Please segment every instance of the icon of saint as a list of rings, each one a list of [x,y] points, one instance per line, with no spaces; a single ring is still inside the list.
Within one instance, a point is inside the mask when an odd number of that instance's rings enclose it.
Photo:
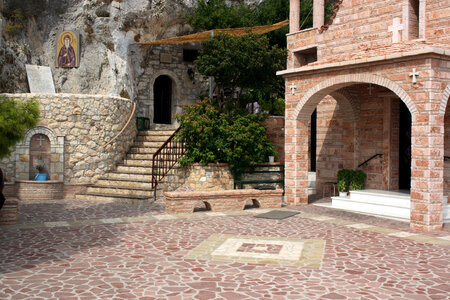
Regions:
[[[70,68],[75,67],[76,58],[74,49],[73,48],[70,44],[71,40],[70,36],[68,35],[67,34],[64,38],[64,44],[61,48],[58,57],[58,67],[65,67]]]

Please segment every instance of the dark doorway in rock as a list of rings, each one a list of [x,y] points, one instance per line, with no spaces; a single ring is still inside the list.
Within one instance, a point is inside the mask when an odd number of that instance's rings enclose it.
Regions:
[[[172,82],[171,77],[164,75],[158,77],[155,81],[154,86],[154,118],[153,122],[159,124],[171,124],[171,117],[172,95]]]
[[[411,115],[406,105],[402,101],[400,104],[400,122],[399,145],[399,189],[410,190],[411,174]]]

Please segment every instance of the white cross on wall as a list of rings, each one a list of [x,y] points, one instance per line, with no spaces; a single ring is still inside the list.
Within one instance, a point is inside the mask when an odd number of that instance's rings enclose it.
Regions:
[[[39,142],[39,146],[42,147],[42,142],[45,141],[45,140],[41,134],[37,139]]]
[[[419,76],[419,72],[416,71],[416,68],[413,68],[412,72],[409,73],[409,76],[412,77],[412,81],[413,85],[415,83],[417,83],[417,76]]]
[[[393,36],[392,37],[392,42],[394,43],[398,43],[400,40],[400,31],[404,30],[403,24],[400,24],[400,18],[394,18],[393,23],[393,25],[389,26],[388,29],[389,32],[392,32]]]
[[[296,86],[293,82],[290,87],[291,91],[291,94],[294,95],[295,93]]]

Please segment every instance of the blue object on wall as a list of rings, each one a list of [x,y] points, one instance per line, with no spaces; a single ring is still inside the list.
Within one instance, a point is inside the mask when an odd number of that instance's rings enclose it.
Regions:
[[[38,181],[43,181],[47,180],[47,174],[38,174],[35,176],[35,180]]]

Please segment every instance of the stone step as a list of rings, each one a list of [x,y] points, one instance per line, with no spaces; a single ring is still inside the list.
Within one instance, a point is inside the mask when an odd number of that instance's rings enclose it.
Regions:
[[[160,147],[143,147],[131,146],[130,149],[129,153],[132,154],[149,154],[153,155],[159,148]]]
[[[106,180],[107,179],[116,180],[142,180],[147,180],[147,178],[150,182],[152,174],[150,173],[122,173],[114,172],[110,172],[105,175]]]
[[[145,180],[137,179],[134,180],[116,179],[101,178],[97,181],[97,185],[108,187],[130,188],[135,188],[150,189],[153,187],[150,179],[152,178],[148,177],[149,180]]]
[[[147,160],[152,161],[153,157],[153,153],[148,153],[143,154],[139,153],[128,153],[126,157],[126,159],[135,160]]]
[[[118,165],[117,168],[116,172],[119,173],[125,173],[144,174],[151,174],[152,170],[152,167],[150,166],[146,167],[138,166],[130,166]]]
[[[118,187],[112,187],[106,186],[96,185],[87,188],[87,193],[93,193],[101,195],[103,194],[110,195],[135,196],[149,197],[153,195],[153,190],[150,188],[136,188],[128,187],[124,188]]]
[[[132,166],[139,167],[152,167],[153,160],[147,160],[131,159],[127,159],[123,161],[123,165],[125,166],[134,167]],[[173,160],[166,159],[165,162],[174,162]],[[176,162],[178,161],[174,161]]]
[[[164,143],[163,141],[157,141],[159,142],[153,141],[148,141],[150,142],[144,141],[146,142],[135,141],[135,144],[134,142],[133,147],[146,148],[150,147],[151,148],[155,148],[159,149]]]
[[[83,194],[79,194],[75,196],[75,199],[82,200],[102,201],[103,202],[112,202],[129,203],[133,204],[144,203],[153,202],[154,200],[153,196],[151,197],[140,197],[132,196],[110,195],[102,194],[90,193],[87,193]]]
[[[126,159],[123,161],[123,165],[125,166],[129,166],[146,167],[152,167],[152,159]]]
[[[139,131],[138,136],[160,136],[162,135],[170,137],[175,131],[176,130],[146,130],[142,131]]]
[[[138,135],[136,139],[136,142],[163,142],[167,141],[170,137],[170,135]]]

